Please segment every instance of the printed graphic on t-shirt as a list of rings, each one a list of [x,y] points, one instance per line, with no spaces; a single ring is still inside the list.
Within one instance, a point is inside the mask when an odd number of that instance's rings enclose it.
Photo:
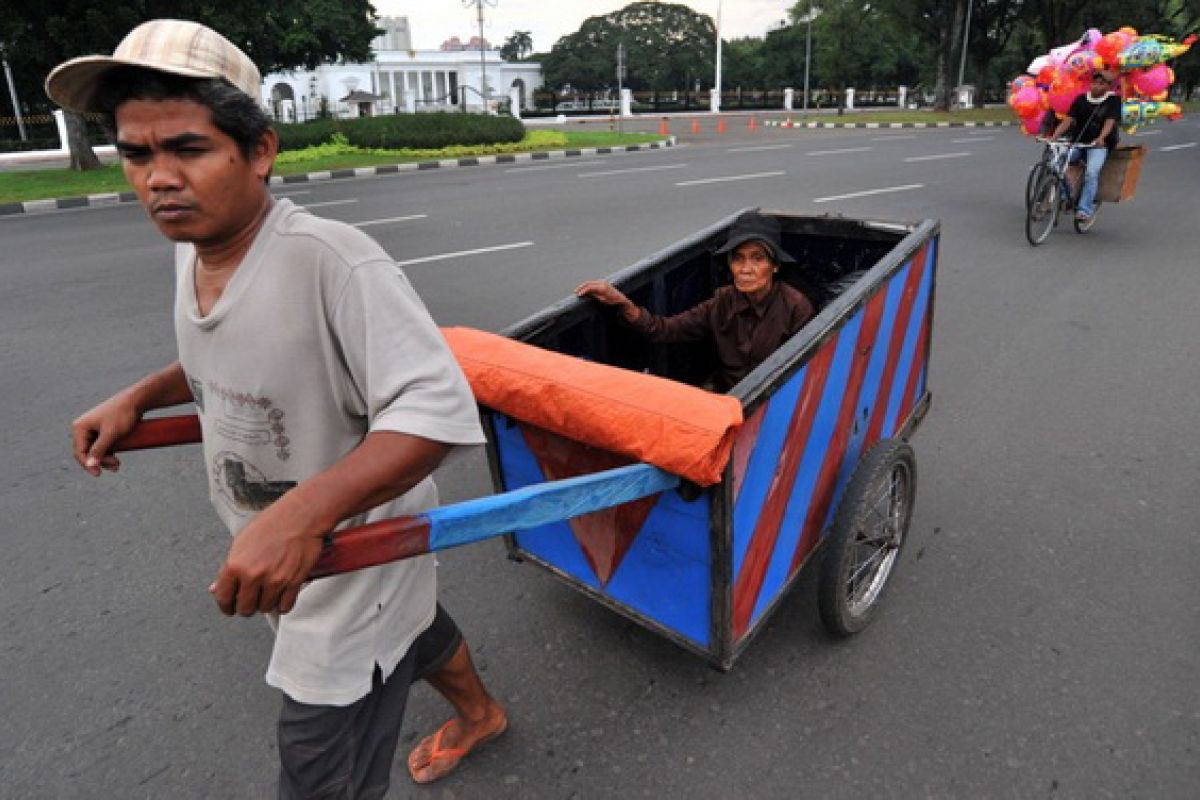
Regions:
[[[204,394],[202,382],[188,375],[187,380],[196,406],[202,414],[205,410],[204,403]]]
[[[291,453],[284,423],[285,412],[274,405],[270,398],[232,390],[209,380],[205,385],[210,401],[207,413],[212,416],[215,432],[223,438],[246,445],[275,447],[275,456],[282,461],[289,460]]]
[[[231,451],[222,451],[215,455],[211,471],[217,492],[239,515],[263,510],[296,485],[296,481],[271,481],[255,466]]]

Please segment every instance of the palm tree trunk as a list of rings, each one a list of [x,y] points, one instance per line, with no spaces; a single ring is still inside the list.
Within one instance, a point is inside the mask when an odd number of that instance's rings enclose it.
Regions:
[[[103,166],[91,147],[87,137],[85,122],[80,114],[64,109],[64,117],[71,160],[70,169],[78,171],[84,171],[98,169]]]

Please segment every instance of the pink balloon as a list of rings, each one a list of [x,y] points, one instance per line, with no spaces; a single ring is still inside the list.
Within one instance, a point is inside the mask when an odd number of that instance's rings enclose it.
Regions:
[[[1075,98],[1081,93],[1081,88],[1074,80],[1064,80],[1060,77],[1052,84],[1048,93],[1049,106],[1058,114],[1066,114]]]
[[[1033,86],[1025,86],[1014,93],[1010,99],[1010,107],[1021,117],[1028,117],[1042,110],[1040,90]]]
[[[1021,128],[1024,133],[1028,135],[1035,135],[1040,131],[1043,115],[1039,114],[1033,116],[1022,118]]]
[[[1139,93],[1153,99],[1167,92],[1174,79],[1173,70],[1164,64],[1159,64],[1149,68],[1134,70],[1130,73],[1130,79],[1134,89]]]

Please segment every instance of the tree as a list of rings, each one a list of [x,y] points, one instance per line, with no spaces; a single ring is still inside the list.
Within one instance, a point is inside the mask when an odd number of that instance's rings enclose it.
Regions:
[[[579,31],[561,38],[542,62],[546,84],[553,87],[569,84],[588,92],[609,88],[616,82],[617,44],[624,43],[628,73],[627,87],[636,90],[685,89],[714,74],[716,29],[712,19],[683,5],[657,2],[634,2],[615,12],[586,19]]]
[[[507,38],[504,44],[498,49],[502,58],[507,61],[520,61],[533,50],[532,33],[528,31],[516,31]]]
[[[371,40],[381,33],[374,25],[375,12],[369,0],[227,0],[219,5],[208,0],[162,0],[158,2],[122,1],[97,4],[94,0],[5,0],[6,10],[0,17],[0,40],[6,43],[10,61],[20,65],[23,72],[45,76],[56,64],[79,55],[110,52],[131,29],[145,20],[167,17],[194,20],[212,27],[243,49],[263,73],[299,67],[311,68],[334,60],[367,61],[372,57]],[[100,166],[83,133],[83,118],[66,111],[73,169],[88,169]]]

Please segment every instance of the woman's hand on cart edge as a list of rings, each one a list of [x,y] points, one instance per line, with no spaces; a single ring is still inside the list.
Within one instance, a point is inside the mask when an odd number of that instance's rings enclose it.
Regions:
[[[289,613],[295,605],[299,593],[320,555],[325,542],[325,532],[317,530],[312,524],[313,515],[299,492],[292,490],[262,512],[234,537],[228,554],[209,589],[221,611],[227,615],[251,616],[259,612]]]
[[[583,283],[574,290],[577,297],[590,297],[605,305],[615,306],[627,321],[632,322],[637,319],[640,314],[640,310],[626,295],[606,281],[602,280],[594,280]]]
[[[71,427],[72,433],[73,455],[82,468],[94,477],[99,476],[103,470],[117,471],[121,465],[119,459],[112,454],[112,445],[135,428],[141,416],[141,410],[128,392],[122,392],[97,405],[74,420]]]

